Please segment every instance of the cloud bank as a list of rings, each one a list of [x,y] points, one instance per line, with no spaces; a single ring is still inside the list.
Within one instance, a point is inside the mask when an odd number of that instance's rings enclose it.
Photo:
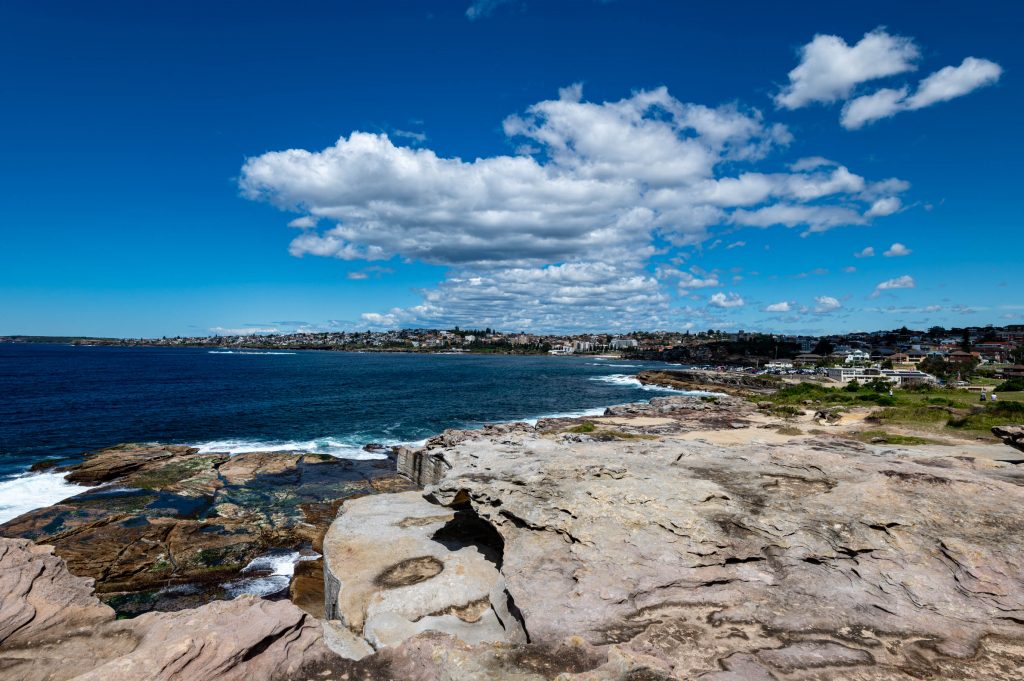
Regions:
[[[600,103],[584,101],[580,85],[561,89],[558,98],[539,102],[503,121],[504,134],[524,153],[465,159],[444,156],[428,148],[396,145],[387,135],[356,131],[319,151],[296,149],[271,152],[248,159],[241,170],[242,195],[299,215],[289,223],[300,231],[290,244],[291,254],[365,261],[418,261],[448,267],[445,281],[423,293],[423,303],[412,308],[367,312],[364,321],[382,326],[472,323],[508,328],[561,329],[667,325],[681,314],[653,271],[653,257],[705,242],[719,228],[799,227],[804,235],[848,225],[863,225],[896,207],[907,183],[894,178],[873,182],[836,163],[819,158],[785,170],[760,170],[772,153],[792,142],[786,127],[767,123],[760,112],[732,106],[713,107],[679,101],[664,88],[636,92],[624,99]],[[678,274],[666,277],[684,291],[719,285],[715,277]],[[713,305],[726,308],[744,304],[723,294]]]

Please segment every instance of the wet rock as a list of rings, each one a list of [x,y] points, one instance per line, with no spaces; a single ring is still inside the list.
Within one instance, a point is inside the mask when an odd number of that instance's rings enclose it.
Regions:
[[[79,482],[104,483],[55,505],[25,514],[0,526],[0,536],[25,538],[53,545],[75,574],[93,578],[102,597],[132,615],[150,603],[169,608],[170,600],[160,589],[193,583],[209,585],[206,598],[224,597],[217,585],[234,576],[253,559],[271,549],[294,549],[307,546],[317,549],[342,500],[353,495],[409,489],[409,484],[390,470],[373,467],[373,462],[348,461],[322,455],[270,452],[200,454],[195,448],[154,445],[123,445],[88,454],[82,464],[71,467],[68,476]],[[193,607],[197,599],[186,593],[181,600],[184,607]]]
[[[30,472],[42,472],[54,469],[66,460],[58,458],[48,458],[36,462],[31,465],[29,469]]]
[[[178,459],[198,453],[197,449],[184,446],[176,446],[133,444],[124,444],[86,454],[85,459],[82,463],[72,467],[66,476],[67,480],[76,484],[91,485],[107,482],[172,459]]]
[[[324,605],[325,601],[323,563],[321,558],[314,560],[306,560],[296,563],[294,574],[289,585],[289,598],[295,605],[311,615],[319,619],[324,619]]]

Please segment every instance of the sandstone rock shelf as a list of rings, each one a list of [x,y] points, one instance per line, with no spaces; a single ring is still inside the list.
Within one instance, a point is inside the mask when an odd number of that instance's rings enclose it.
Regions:
[[[356,659],[415,657],[418,678],[707,679],[1024,679],[1024,470],[990,456],[966,456],[954,446],[898,447],[867,445],[825,433],[781,440],[772,432],[756,430],[757,411],[744,399],[672,397],[610,410],[582,428],[580,420],[448,432],[402,458],[425,487],[422,494],[380,495],[347,501],[325,539],[326,595],[335,651]],[[747,436],[728,445],[689,436],[713,428],[732,429]]]

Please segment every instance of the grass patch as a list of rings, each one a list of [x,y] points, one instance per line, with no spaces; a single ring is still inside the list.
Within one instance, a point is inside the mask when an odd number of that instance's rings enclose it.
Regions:
[[[950,419],[947,424],[949,428],[960,429],[990,431],[992,427],[1010,424],[1024,423],[1024,403],[1014,402],[1004,402],[989,405],[983,408],[977,408],[969,414],[955,418]]]
[[[949,419],[951,415],[950,409],[936,405],[903,405],[883,409],[879,412],[872,415],[872,420],[884,422],[922,424],[945,424]]]
[[[624,440],[631,440],[635,439],[648,440],[658,439],[655,435],[631,433],[617,430],[603,430],[601,431],[596,431],[593,435],[594,438],[601,441]]]
[[[788,385],[767,397],[759,396],[759,399],[765,399],[776,404],[777,408],[810,402],[818,405],[829,406],[865,404],[866,405],[891,406],[898,403],[898,398],[888,396],[888,388],[873,384],[861,385],[853,382],[841,388],[829,387],[814,383],[804,382],[792,385]]]
[[[775,432],[781,435],[792,436],[798,436],[803,434],[802,430],[794,426],[783,426],[778,428],[777,428]]]
[[[937,442],[923,437],[895,434],[880,430],[870,430],[852,434],[854,438],[862,442],[898,445],[911,445],[940,444]]]
[[[804,414],[803,410],[797,407],[790,405],[780,405],[771,408],[769,412],[773,415],[785,418],[792,418]]]
[[[653,435],[631,433],[623,431],[610,429],[605,429],[599,430],[595,423],[587,421],[562,432],[578,434],[590,434],[595,440],[602,441],[644,439],[657,439],[657,436]]]

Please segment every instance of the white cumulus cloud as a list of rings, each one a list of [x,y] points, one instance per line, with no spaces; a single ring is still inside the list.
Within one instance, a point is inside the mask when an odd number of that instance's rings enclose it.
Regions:
[[[712,295],[709,300],[709,305],[722,308],[735,308],[745,306],[745,301],[740,295],[731,292],[727,294],[722,292],[719,292]]]
[[[423,294],[423,304],[399,311],[372,312],[386,316],[367,322],[417,325],[471,322],[477,313],[499,327],[569,328],[584,298],[606,306],[603,314],[589,318],[589,328],[615,323],[648,325],[668,314],[669,298],[645,268],[664,243],[671,252],[706,241],[719,226],[802,227],[805,234],[871,221],[873,207],[907,189],[907,182],[893,178],[872,182],[836,162],[805,159],[799,170],[765,172],[753,167],[792,140],[787,128],[765,122],[761,113],[732,105],[715,108],[678,101],[664,88],[636,92],[625,99],[600,103],[585,101],[579,84],[560,89],[559,98],[539,102],[504,120],[503,128],[513,145],[528,147],[522,154],[485,156],[469,160],[445,156],[427,147],[397,145],[388,135],[355,131],[322,150],[291,149],[247,158],[239,182],[243,195],[300,215],[289,223],[300,231],[288,247],[293,256],[317,256],[366,261],[417,261],[448,267],[445,281]],[[682,290],[720,285],[716,276],[677,277]],[[519,293],[506,295],[504,285]]]
[[[870,297],[875,298],[880,296],[882,291],[897,289],[904,289],[915,288],[916,284],[915,280],[909,274],[884,281],[878,284]]]
[[[903,244],[897,242],[892,244],[890,248],[882,254],[886,257],[900,257],[909,255],[913,252]]]
[[[853,46],[848,45],[840,36],[818,34],[800,50],[800,63],[789,74],[789,83],[775,98],[776,105],[783,108],[795,109],[817,102],[827,103],[848,98],[857,84],[915,69],[919,51],[911,39],[892,35],[880,28],[866,34]]]
[[[972,57],[966,57],[959,66],[947,66],[932,74],[920,82],[916,91],[907,101],[907,109],[920,109],[936,103],[950,100],[968,94],[976,89],[995,83],[1001,77],[1002,71],[1001,66],[989,60]]]
[[[659,279],[676,279],[678,288],[682,290],[685,289],[696,289],[721,286],[716,275],[707,275],[703,277],[699,277],[695,276],[689,272],[663,267],[657,270],[656,275]]]
[[[772,312],[781,313],[790,312],[792,308],[788,301],[784,301],[772,304],[765,307],[764,310],[766,312]]]
[[[899,210],[901,206],[901,202],[899,198],[895,197],[885,197],[874,202],[865,215],[868,217],[879,217],[891,215]]]
[[[814,312],[820,314],[828,313],[838,309],[842,306],[839,300],[834,297],[828,296],[820,296],[815,298],[816,304],[814,308]]]
[[[840,123],[846,129],[855,130],[875,121],[906,111],[916,110],[959,97],[998,81],[1002,73],[1002,67],[991,60],[968,56],[957,66],[947,66],[920,80],[912,92],[909,85],[882,88],[864,94],[861,84],[916,70],[920,51],[912,39],[890,34],[882,28],[876,28],[852,46],[836,35],[817,35],[800,49],[800,63],[788,74],[789,82],[774,98],[779,108],[796,109],[815,103],[845,102],[841,112]]]
[[[844,105],[841,116],[841,125],[848,129],[857,129],[877,120],[890,117],[900,112],[916,110],[965,95],[975,90],[996,83],[1002,74],[1002,67],[990,60],[968,57],[958,66],[947,66],[920,81],[914,93],[910,95],[907,86],[899,89],[884,88],[873,93],[855,98]]]
[[[873,257],[875,254],[875,250],[872,246],[868,246],[858,252],[854,253],[854,257],[859,258]]]

